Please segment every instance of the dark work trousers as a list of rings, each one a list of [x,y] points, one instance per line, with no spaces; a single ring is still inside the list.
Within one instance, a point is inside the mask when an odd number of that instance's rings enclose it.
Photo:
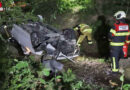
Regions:
[[[123,58],[124,56],[123,50],[123,46],[110,46],[110,54],[112,65],[112,71],[114,72],[118,72],[119,70],[119,62],[120,58]]]

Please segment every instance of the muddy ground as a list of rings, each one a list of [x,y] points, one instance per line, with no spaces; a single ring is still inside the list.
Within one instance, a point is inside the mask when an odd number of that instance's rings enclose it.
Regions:
[[[96,59],[91,60],[93,59],[91,58],[77,57],[79,58],[75,58],[76,63],[73,63],[68,61],[64,62],[64,67],[67,71],[68,68],[71,68],[73,72],[77,77],[79,79],[83,81],[87,84],[90,84],[99,86],[105,88],[105,90],[108,90],[113,89],[119,87],[121,87],[121,83],[120,78],[121,74],[112,74],[111,70],[110,66],[111,67],[110,63],[103,62],[99,62],[101,61]]]

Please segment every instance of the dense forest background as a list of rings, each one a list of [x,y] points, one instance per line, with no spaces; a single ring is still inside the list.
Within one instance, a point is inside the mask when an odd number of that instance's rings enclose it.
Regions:
[[[44,23],[47,23],[57,28],[58,29],[72,28],[76,25],[81,23],[85,23],[91,26],[93,30],[93,37],[97,44],[97,45],[93,47],[98,49],[96,49],[92,50],[92,54],[94,52],[100,51],[96,54],[100,54],[102,56],[108,56],[109,51],[108,44],[108,40],[107,36],[108,32],[113,25],[115,21],[113,18],[114,13],[120,10],[122,10],[126,12],[127,14],[127,20],[128,24],[130,22],[129,18],[129,11],[130,7],[129,6],[130,1],[128,0],[108,0],[66,0],[38,0],[40,1],[34,0],[33,1],[27,0],[20,0],[21,3],[18,3],[19,0],[4,1],[2,0],[3,4],[3,6],[14,8],[16,9],[12,10],[5,10],[7,11],[3,13],[2,12],[0,24],[7,23],[8,23],[8,25],[15,23],[19,23],[24,22],[30,19],[37,20],[36,16],[38,15],[42,15],[44,19]],[[16,2],[17,3],[16,5],[17,7],[12,7],[11,5],[12,1]],[[17,6],[20,6],[20,4],[23,5],[27,5],[26,7],[20,8]],[[107,47],[106,50],[105,50],[101,48]],[[102,41],[106,41],[104,42],[102,44]],[[85,49],[88,51],[91,51],[89,50]],[[24,20],[23,18],[24,16]]]
[[[19,24],[24,22],[25,23],[29,20],[38,21],[37,15],[42,15],[44,20],[43,19],[43,23],[46,23],[51,25],[59,30],[67,28],[72,28],[76,25],[81,23],[85,23],[91,26],[93,30],[93,35],[94,45],[92,46],[87,45],[85,41],[82,47],[81,48],[81,52],[82,50],[83,54],[92,57],[100,58],[101,57],[105,58],[105,60],[108,60],[109,54],[109,44],[107,34],[110,29],[115,21],[113,18],[114,13],[120,10],[126,11],[127,15],[127,21],[130,26],[130,0],[5,0],[1,0],[3,7],[5,10],[4,12],[0,12],[0,26],[1,26],[0,30],[2,31],[2,26],[4,25],[8,25],[8,29],[9,31],[14,23]],[[69,89],[67,90],[77,90],[81,89],[88,90],[86,89],[92,90],[92,88],[97,88],[97,90],[98,90],[104,87],[99,87],[92,84],[93,85],[87,85],[80,81],[77,81],[75,76],[70,69],[65,73],[63,73],[63,76],[58,76],[49,80],[43,79],[42,75],[46,77],[49,76],[49,71],[45,69],[43,70],[41,66],[38,62],[32,61],[34,58],[32,55],[29,60],[26,57],[22,58],[17,58],[17,52],[11,47],[7,40],[8,37],[5,32],[4,35],[0,33],[0,43],[1,41],[0,50],[0,86],[4,90],[15,90],[22,89],[29,90],[27,89],[35,90],[34,88],[38,89],[36,90],[41,90],[38,88],[49,88],[46,90],[53,90],[53,88],[64,88],[68,87]],[[123,87],[126,88],[130,85],[129,84],[125,86]],[[63,79],[62,83],[59,83],[61,79]],[[20,6],[24,5],[27,7],[22,7]],[[125,80],[121,78],[122,82]],[[12,54],[12,50],[13,52],[14,50],[13,55]],[[61,89],[56,89],[59,90],[63,90]]]

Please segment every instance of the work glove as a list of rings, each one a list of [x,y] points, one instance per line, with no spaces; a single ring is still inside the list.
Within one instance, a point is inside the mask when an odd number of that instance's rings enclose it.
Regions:
[[[78,47],[82,46],[80,45],[82,44],[77,44]]]
[[[90,45],[94,43],[92,41],[88,41],[89,46]]]

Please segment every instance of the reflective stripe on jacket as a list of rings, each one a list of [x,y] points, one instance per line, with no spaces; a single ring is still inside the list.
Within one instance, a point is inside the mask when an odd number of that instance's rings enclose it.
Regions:
[[[125,36],[130,35],[130,32],[117,32],[113,29],[111,29],[110,32],[115,36]]]
[[[110,37],[109,37],[111,40],[110,45],[113,46],[123,46],[124,45],[126,41],[128,36],[130,35],[129,28],[128,24],[125,24],[121,23],[119,24],[114,24],[115,28],[116,29],[111,29],[110,32]]]
[[[126,43],[122,42],[110,42],[110,45],[113,46],[122,46]]]

